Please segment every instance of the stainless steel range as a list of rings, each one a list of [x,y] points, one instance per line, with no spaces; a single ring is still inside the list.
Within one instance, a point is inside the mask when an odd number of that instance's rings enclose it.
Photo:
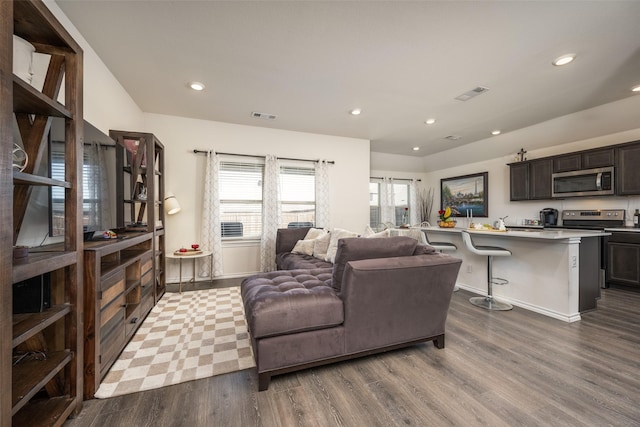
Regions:
[[[565,210],[561,212],[562,224],[557,226],[561,228],[573,228],[597,230],[603,230],[606,228],[625,227],[625,209],[617,209],[603,210],[595,209],[593,210]]]

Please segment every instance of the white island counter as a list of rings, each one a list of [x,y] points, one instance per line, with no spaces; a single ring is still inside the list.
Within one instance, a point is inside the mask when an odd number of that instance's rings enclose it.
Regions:
[[[558,319],[568,322],[580,320],[580,313],[595,309],[600,292],[600,238],[611,233],[583,230],[530,230],[484,231],[469,230],[475,245],[499,246],[512,251],[511,257],[495,257],[493,263],[493,276],[508,279],[509,284],[502,286],[493,285],[493,294],[496,299]],[[462,228],[450,228],[429,227],[423,229],[431,241],[444,241],[454,243],[458,249],[450,254],[463,260],[457,283],[458,287],[483,295],[487,294],[486,271],[487,261],[486,257],[474,254],[465,248],[461,238]]]

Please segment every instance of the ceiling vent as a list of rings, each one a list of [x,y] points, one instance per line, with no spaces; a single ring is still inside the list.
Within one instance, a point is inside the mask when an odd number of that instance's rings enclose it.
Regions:
[[[450,136],[446,136],[444,139],[455,141],[456,141],[462,138],[458,135],[448,135]]]
[[[485,92],[489,90],[489,88],[480,86],[477,87],[456,97],[455,99],[458,100],[462,101],[466,101]]]
[[[268,120],[275,120],[277,116],[272,114],[263,113],[257,112],[252,112],[251,115],[252,117],[257,118]]]

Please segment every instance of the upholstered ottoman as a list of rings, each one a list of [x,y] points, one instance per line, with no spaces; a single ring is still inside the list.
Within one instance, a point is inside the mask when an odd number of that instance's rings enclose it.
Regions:
[[[241,292],[248,326],[252,339],[327,328],[342,324],[344,320],[343,302],[331,287],[332,269],[278,271],[259,274],[245,279],[241,285]]]

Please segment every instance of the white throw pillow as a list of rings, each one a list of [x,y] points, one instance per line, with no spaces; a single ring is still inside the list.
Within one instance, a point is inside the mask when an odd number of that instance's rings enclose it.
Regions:
[[[375,232],[367,234],[364,235],[365,238],[383,238],[390,237],[390,231],[389,229],[385,229],[385,230],[375,233],[377,232]]]
[[[294,253],[298,254],[313,255],[315,243],[315,240],[299,240],[294,247],[291,252]]]
[[[326,255],[325,260],[329,262],[334,263],[337,249],[338,240],[344,238],[357,237],[358,233],[353,232],[346,230],[336,228],[331,231],[330,236],[330,240]]]
[[[319,238],[328,233],[328,230],[316,228],[310,228],[308,232],[304,238],[304,240],[311,240]]]
[[[330,233],[326,233],[320,237],[311,241],[314,242],[313,255],[316,258],[324,260],[326,257],[327,250],[330,242]]]

